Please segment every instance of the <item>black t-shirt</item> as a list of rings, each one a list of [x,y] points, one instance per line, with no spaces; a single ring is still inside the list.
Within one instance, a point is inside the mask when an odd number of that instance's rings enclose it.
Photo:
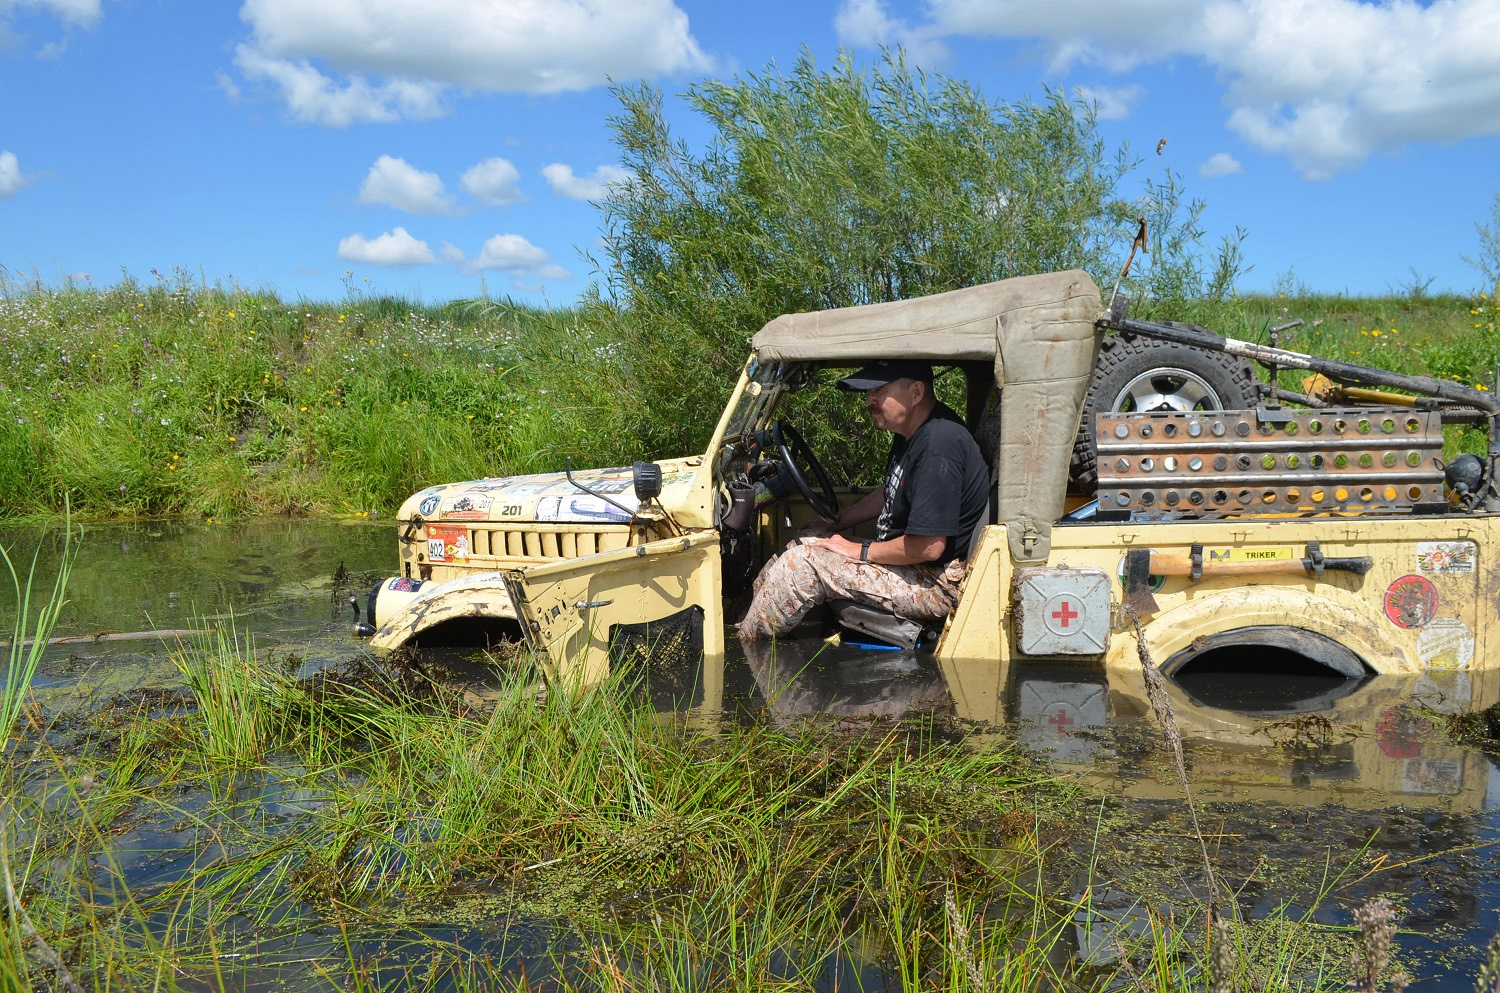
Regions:
[[[877,522],[876,540],[883,541],[906,534],[948,537],[948,542],[938,564],[968,556],[970,535],[988,510],[989,473],[975,440],[955,412],[941,402],[909,440],[898,435],[894,436],[884,484],[884,503]]]

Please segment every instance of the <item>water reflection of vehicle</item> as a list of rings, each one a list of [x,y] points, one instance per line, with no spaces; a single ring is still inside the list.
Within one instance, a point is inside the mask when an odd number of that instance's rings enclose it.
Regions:
[[[1364,807],[1393,804],[1439,807],[1456,812],[1500,805],[1500,786],[1493,765],[1481,753],[1452,744],[1442,725],[1444,717],[1485,708],[1500,700],[1500,672],[1477,670],[1372,677],[1350,687],[1348,680],[1337,681],[1343,692],[1335,696],[1311,687],[1315,708],[1280,695],[1281,686],[1254,674],[1221,673],[1198,684],[1165,683],[1175,722],[1182,736],[1196,792],[1205,797],[1276,799],[1301,805],[1329,802]],[[959,717],[998,724],[1013,723],[1018,740],[1060,764],[1088,767],[1090,775],[1117,784],[1131,796],[1146,798],[1178,796],[1175,778],[1159,778],[1116,740],[1121,729],[1140,718],[1155,722],[1141,670],[1106,670],[1094,667],[1016,666],[1008,673],[988,660],[943,660],[942,672]]]

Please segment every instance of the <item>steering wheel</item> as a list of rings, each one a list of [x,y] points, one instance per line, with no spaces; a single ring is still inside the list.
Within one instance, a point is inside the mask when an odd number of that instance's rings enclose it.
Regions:
[[[772,436],[779,453],[781,465],[794,487],[822,519],[829,522],[836,520],[840,512],[840,506],[831,480],[800,433],[785,420],[777,420],[772,426]],[[810,483],[809,474],[817,482],[817,489]]]

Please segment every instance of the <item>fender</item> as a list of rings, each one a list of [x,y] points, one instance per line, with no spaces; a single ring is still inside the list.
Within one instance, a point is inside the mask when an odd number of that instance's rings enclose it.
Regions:
[[[1147,651],[1158,666],[1200,637],[1256,626],[1280,626],[1298,628],[1318,633],[1350,649],[1378,674],[1421,672],[1425,667],[1391,638],[1390,633],[1370,617],[1369,605],[1346,591],[1325,586],[1313,593],[1306,589],[1256,585],[1207,591],[1142,623]],[[1128,636],[1114,640],[1105,664],[1130,668],[1141,667],[1133,630],[1127,627],[1122,633]]]
[[[443,622],[463,619],[507,626],[516,625],[516,636],[520,637],[515,611],[505,585],[503,573],[499,571],[460,577],[438,585],[426,584],[418,592],[405,594],[387,589],[390,580],[386,579],[377,587],[373,622],[379,625],[370,642],[372,649],[385,650],[397,648],[425,630]]]

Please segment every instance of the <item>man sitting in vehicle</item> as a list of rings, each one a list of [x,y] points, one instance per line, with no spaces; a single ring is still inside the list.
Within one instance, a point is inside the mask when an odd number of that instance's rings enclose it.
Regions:
[[[972,534],[988,509],[989,472],[978,447],[957,413],[934,397],[931,364],[883,359],[838,382],[841,389],[864,392],[866,408],[875,427],[895,434],[883,484],[823,526],[812,528],[764,566],[755,582],[754,597],[738,630],[742,639],[753,640],[790,633],[814,607],[833,599],[848,599],[917,621],[937,621],[954,609]],[[876,519],[875,539],[857,542],[836,532]]]

